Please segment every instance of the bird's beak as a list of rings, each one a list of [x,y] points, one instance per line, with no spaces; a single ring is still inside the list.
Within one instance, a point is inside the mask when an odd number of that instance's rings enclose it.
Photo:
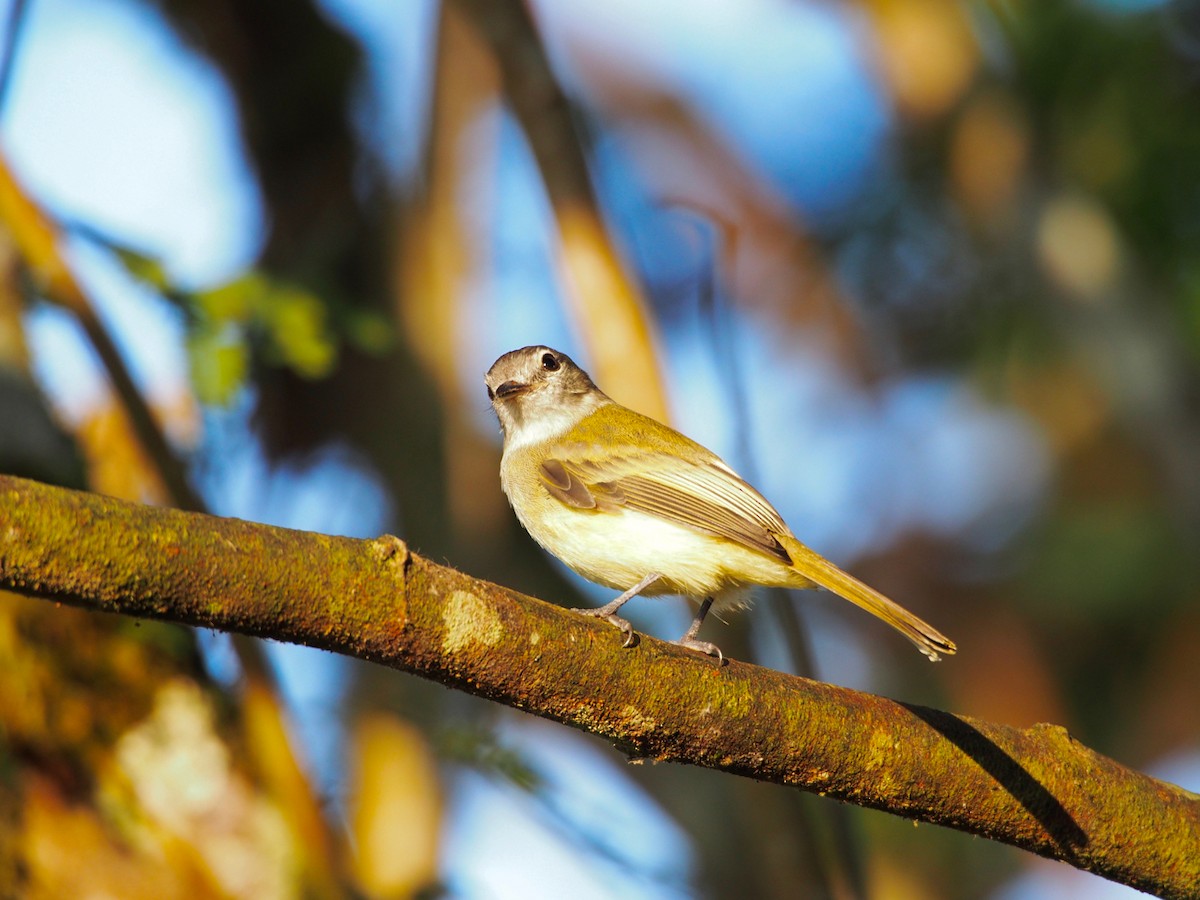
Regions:
[[[495,389],[494,394],[497,399],[505,399],[523,393],[529,386],[516,381],[510,380],[502,383]]]

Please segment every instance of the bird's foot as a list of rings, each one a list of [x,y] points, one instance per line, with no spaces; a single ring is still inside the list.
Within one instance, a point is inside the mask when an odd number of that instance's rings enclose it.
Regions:
[[[598,608],[574,608],[572,611],[591,617],[600,618],[619,628],[625,636],[623,647],[628,648],[634,646],[637,642],[637,636],[631,624],[626,620],[616,615],[617,611],[629,600],[661,578],[660,573],[649,573],[643,579],[606,605]]]
[[[637,641],[637,635],[629,621],[609,611],[609,606],[597,608],[574,608],[570,611],[587,616],[601,619],[619,628],[624,635],[623,648],[633,647]]]
[[[718,668],[725,664],[726,660],[721,650],[713,643],[696,639],[687,635],[672,643],[685,648],[711,656],[716,658]]]
[[[696,637],[705,618],[714,603],[714,597],[707,597],[699,606],[695,616],[688,629],[681,638],[673,642],[679,646],[715,657],[718,669],[725,664],[725,658],[721,650],[713,643],[700,640]]]

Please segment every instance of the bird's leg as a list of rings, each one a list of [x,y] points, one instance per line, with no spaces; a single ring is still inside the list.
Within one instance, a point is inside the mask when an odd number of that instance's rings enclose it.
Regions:
[[[710,642],[698,640],[697,635],[701,626],[713,603],[713,597],[708,597],[701,603],[693,620],[685,634],[678,640],[673,642],[680,646],[716,657],[718,667],[724,664],[724,656],[720,649],[714,644]]]
[[[600,618],[621,629],[625,636],[623,647],[632,647],[636,640],[636,636],[632,626],[628,621],[615,614],[624,604],[661,578],[660,573],[650,573],[639,582],[609,603],[599,608],[576,608],[571,611],[589,616]]]

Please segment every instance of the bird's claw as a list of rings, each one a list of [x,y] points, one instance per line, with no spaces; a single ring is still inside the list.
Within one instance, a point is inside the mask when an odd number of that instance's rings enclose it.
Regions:
[[[570,611],[587,616],[600,619],[609,623],[621,630],[624,635],[623,648],[633,647],[637,642],[637,635],[630,622],[614,614],[606,613],[603,608],[598,609],[588,608],[574,608]]]
[[[637,635],[630,624],[624,620],[618,620],[619,623],[613,623],[618,625],[624,633],[625,638],[622,644],[622,648],[632,648],[637,642]],[[609,622],[613,619],[618,617],[609,617]]]
[[[679,646],[714,657],[717,659],[717,667],[719,668],[726,664],[726,660],[720,648],[710,642],[698,640],[694,638],[690,638],[686,636],[674,642],[672,642]]]

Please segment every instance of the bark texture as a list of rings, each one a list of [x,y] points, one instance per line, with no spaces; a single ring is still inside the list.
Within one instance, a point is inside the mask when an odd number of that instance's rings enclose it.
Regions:
[[[353,540],[133,504],[0,475],[0,587],[58,602],[312,645],[382,663],[602,736],[635,759],[689,763],[783,784],[920,821],[944,825],[1015,846],[1165,897],[1200,897],[1200,796],[1132,771],[1076,742],[1061,726],[1043,725],[1019,729],[844,689],[734,661],[725,667],[644,636],[633,649],[622,649],[619,632],[609,626],[422,559],[395,537]]]

